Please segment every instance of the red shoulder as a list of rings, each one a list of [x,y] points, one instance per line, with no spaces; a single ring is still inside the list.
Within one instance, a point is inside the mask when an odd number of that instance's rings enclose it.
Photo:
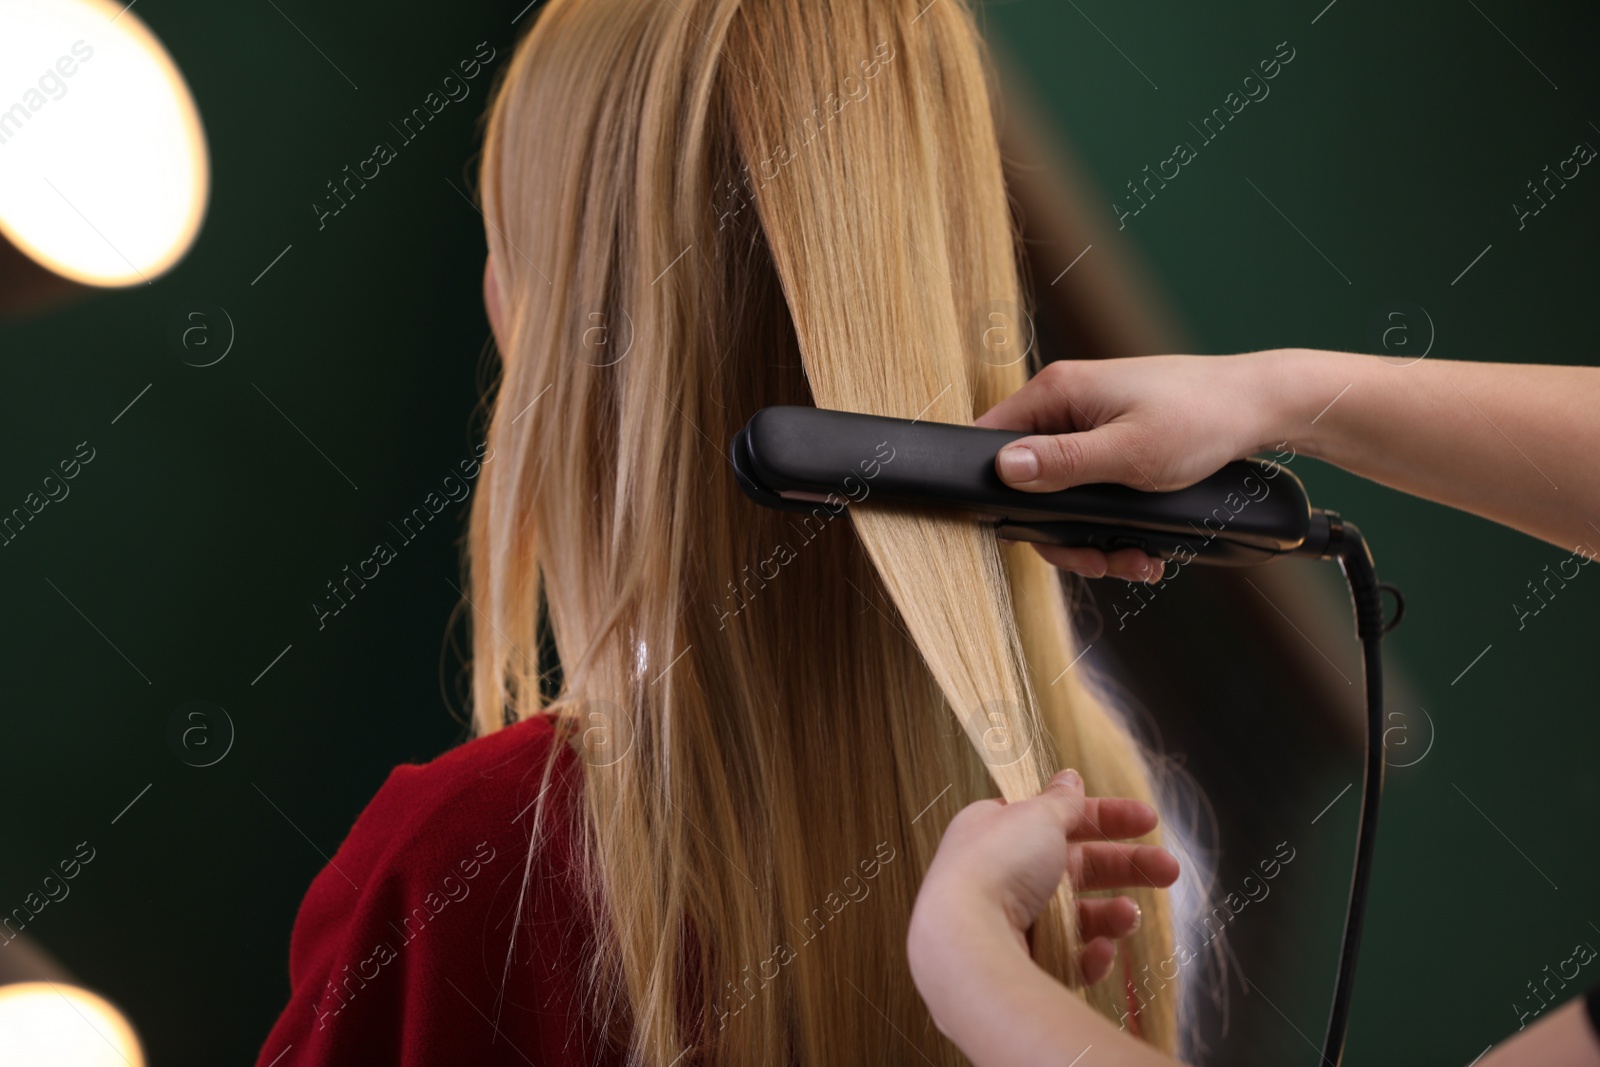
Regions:
[[[429,763],[396,767],[307,892],[296,919],[290,946],[291,999],[260,1053],[260,1067],[372,1062],[414,1065],[455,1062],[553,1065],[604,1062],[591,1057],[578,988],[590,948],[587,913],[573,871],[581,767],[548,718],[536,717],[460,746]],[[531,838],[535,805],[544,799],[544,830],[536,843]]]

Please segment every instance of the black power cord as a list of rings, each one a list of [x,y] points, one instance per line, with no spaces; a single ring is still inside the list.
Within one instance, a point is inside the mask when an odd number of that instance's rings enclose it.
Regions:
[[[1340,1066],[1345,1044],[1358,954],[1370,883],[1385,764],[1381,638],[1398,624],[1404,611],[1404,600],[1395,588],[1378,582],[1370,550],[1357,527],[1332,512],[1324,512],[1328,526],[1328,541],[1321,558],[1338,560],[1348,583],[1354,607],[1358,637],[1362,643],[1366,709],[1367,713],[1365,759],[1355,858],[1334,994],[1321,1060],[1328,1067]],[[1397,600],[1394,618],[1386,623],[1383,614],[1382,591],[1389,590]]]

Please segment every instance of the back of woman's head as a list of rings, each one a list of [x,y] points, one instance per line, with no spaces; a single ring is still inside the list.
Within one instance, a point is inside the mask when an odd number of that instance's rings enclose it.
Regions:
[[[1030,550],[1001,548],[990,530],[942,516],[820,506],[805,516],[758,509],[739,493],[724,456],[729,439],[758,407],[789,402],[962,424],[1022,383],[1025,366],[983,341],[989,308],[1015,311],[1024,302],[979,37],[958,0],[551,0],[513,59],[493,108],[481,178],[491,251],[504,300],[503,373],[490,431],[494,454],[471,516],[475,716],[483,732],[545,709],[584,727],[587,882],[596,905],[594,988],[598,1003],[643,1063],[752,1063],[963,1062],[932,1025],[911,984],[902,949],[916,887],[950,815],[979,796],[1031,796],[1059,765],[1079,767],[1090,792],[1152,798],[1148,772],[1134,744],[1079,681],[1059,583]],[[1165,893],[1134,890],[1145,919],[1110,979],[1085,992],[1092,1004],[1160,1046],[1173,1044],[1176,990],[1149,979],[1173,940]],[[1065,979],[1077,939],[1065,887],[1034,929],[1035,958]],[[536,657],[546,627],[562,668],[553,708]],[[862,455],[859,499],[893,450]]]

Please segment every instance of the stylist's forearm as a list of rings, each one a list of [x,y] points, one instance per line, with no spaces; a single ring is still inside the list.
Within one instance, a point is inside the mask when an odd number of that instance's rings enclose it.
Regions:
[[[1287,440],[1294,449],[1395,488],[1479,514],[1571,550],[1580,543],[1600,547],[1600,368],[1424,360],[1400,367],[1373,356],[1299,349],[1271,352],[1262,364],[1273,401],[1261,446],[1270,449]]]
[[[976,1067],[1034,1067],[1041,1064],[1066,1064],[1092,1045],[1096,1067],[1178,1067],[1178,1062],[1130,1036],[1075,996],[1035,965],[1014,937],[1001,929],[989,932],[973,929],[943,931],[941,937],[924,939],[928,947],[912,956],[913,973],[940,1029],[958,1045]]]

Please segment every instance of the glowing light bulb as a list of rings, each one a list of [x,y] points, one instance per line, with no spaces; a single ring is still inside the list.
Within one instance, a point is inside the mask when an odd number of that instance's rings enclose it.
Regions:
[[[80,987],[51,982],[25,982],[0,985],[0,1062],[10,1067],[144,1067],[145,1061],[139,1042],[130,1024],[108,1001]]]
[[[199,232],[209,192],[209,162],[200,117],[186,83],[163,45],[133,13],[111,0],[0,0],[0,69],[8,75],[0,85],[0,232],[25,254],[58,275],[92,286],[115,287],[149,282],[181,260]]]

